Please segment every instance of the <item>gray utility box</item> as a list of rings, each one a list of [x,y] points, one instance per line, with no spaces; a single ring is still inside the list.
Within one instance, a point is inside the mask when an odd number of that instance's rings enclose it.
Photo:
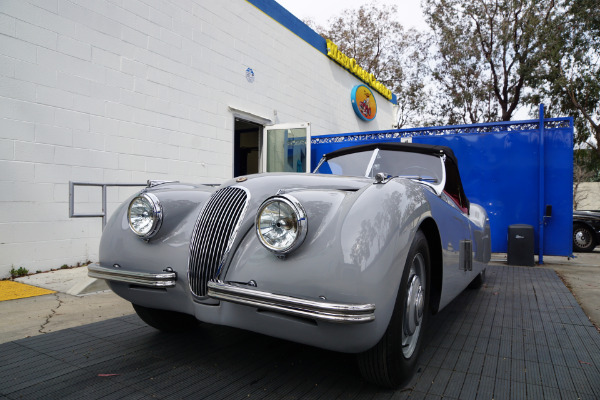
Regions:
[[[508,226],[508,241],[507,260],[509,265],[522,266],[534,266],[534,230],[531,225],[517,224]]]

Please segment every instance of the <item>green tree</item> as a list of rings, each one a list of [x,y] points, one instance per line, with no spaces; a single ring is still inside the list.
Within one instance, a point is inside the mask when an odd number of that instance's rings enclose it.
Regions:
[[[438,56],[433,67],[433,76],[443,89],[438,95],[439,109],[451,122],[462,121],[466,123],[485,122],[496,120],[509,121],[518,107],[523,105],[523,97],[534,79],[536,68],[545,53],[547,33],[554,28],[559,8],[555,0],[423,0],[424,13],[427,21],[434,33],[438,50]]]
[[[600,104],[600,6],[597,0],[567,0],[564,6],[566,11],[561,18],[560,29],[556,29],[548,38],[549,44],[544,61],[537,70],[540,90],[538,96],[532,96],[532,102],[538,102],[543,99],[552,105],[551,112],[574,116],[576,136],[575,145],[587,144],[594,152],[592,162],[587,164],[591,166],[598,163],[600,159]]]
[[[341,52],[356,60],[359,65],[370,73],[374,74],[377,80],[389,88],[398,97],[398,127],[415,126],[422,124],[421,115],[427,104],[426,77],[428,73],[426,64],[429,45],[427,36],[414,29],[406,30],[395,18],[398,9],[394,6],[385,6],[375,3],[364,5],[355,10],[344,10],[340,15],[329,20],[328,27],[315,26],[311,21],[305,21],[321,35],[336,44]]]

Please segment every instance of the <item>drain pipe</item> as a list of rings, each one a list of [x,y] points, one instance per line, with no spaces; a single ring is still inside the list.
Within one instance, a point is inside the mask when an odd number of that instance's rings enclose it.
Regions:
[[[539,223],[538,236],[539,243],[538,252],[538,261],[539,265],[543,265],[544,243],[544,234],[545,220],[544,216],[545,210],[545,156],[544,133],[544,104],[540,104],[539,111],[539,133],[540,137],[539,142],[539,194],[538,225]]]

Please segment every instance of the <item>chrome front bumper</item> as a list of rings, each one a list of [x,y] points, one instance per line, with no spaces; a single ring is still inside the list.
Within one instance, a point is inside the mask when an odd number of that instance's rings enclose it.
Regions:
[[[374,321],[375,304],[345,304],[311,300],[276,294],[238,286],[219,281],[209,281],[208,286],[208,296],[216,299],[249,306],[261,309],[274,311],[299,317],[338,323],[362,323]]]
[[[174,272],[159,273],[159,274],[124,271],[116,267],[110,268],[99,266],[101,265],[97,263],[88,264],[88,276],[95,278],[127,283],[148,287],[161,288],[168,288],[176,286],[177,274]]]

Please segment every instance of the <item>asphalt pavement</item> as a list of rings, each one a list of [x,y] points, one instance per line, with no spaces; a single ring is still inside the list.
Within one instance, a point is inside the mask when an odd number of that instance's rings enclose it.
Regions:
[[[592,323],[598,328],[600,328],[600,245],[591,253],[574,253],[574,257],[544,256],[542,265],[538,265],[538,256],[535,257],[535,266],[530,268],[546,268],[554,270],[574,296]],[[507,254],[493,254],[491,264],[503,265],[507,265]]]
[[[154,398],[167,399],[320,399],[343,398],[381,400],[426,399],[430,400],[521,399],[525,400],[600,399],[600,335],[572,294],[551,267],[559,265],[548,258],[544,267],[508,267],[501,257],[488,267],[486,283],[479,290],[465,290],[443,310],[431,318],[423,339],[424,347],[414,375],[407,385],[397,390],[387,390],[369,385],[360,375],[353,355],[337,353],[224,326],[200,323],[193,331],[180,334],[161,333],[143,323],[136,315],[127,315],[0,344],[0,399],[81,399],[124,400]],[[587,266],[596,266],[594,257],[588,265],[581,257],[575,260],[563,260],[574,271],[585,271]],[[62,304],[50,319],[50,323],[64,311]],[[101,294],[90,294],[80,298],[92,298]]]
[[[18,282],[54,290],[53,294],[0,302],[0,343],[3,343],[114,318],[135,313],[131,304],[111,292],[102,280],[95,280],[87,277],[87,267],[81,267],[36,274],[16,279]],[[549,268],[554,270],[574,295],[585,313],[596,327],[600,327],[600,246],[592,253],[577,253],[575,258],[544,256],[544,265],[537,265],[530,268]],[[506,254],[494,254],[491,264],[506,265]]]
[[[15,279],[19,282],[56,291],[57,293],[0,302],[0,343],[8,342],[57,331],[64,329],[88,324],[135,313],[131,304],[114,294],[108,287],[104,281],[87,278],[87,266],[78,268],[64,269],[41,273]]]

